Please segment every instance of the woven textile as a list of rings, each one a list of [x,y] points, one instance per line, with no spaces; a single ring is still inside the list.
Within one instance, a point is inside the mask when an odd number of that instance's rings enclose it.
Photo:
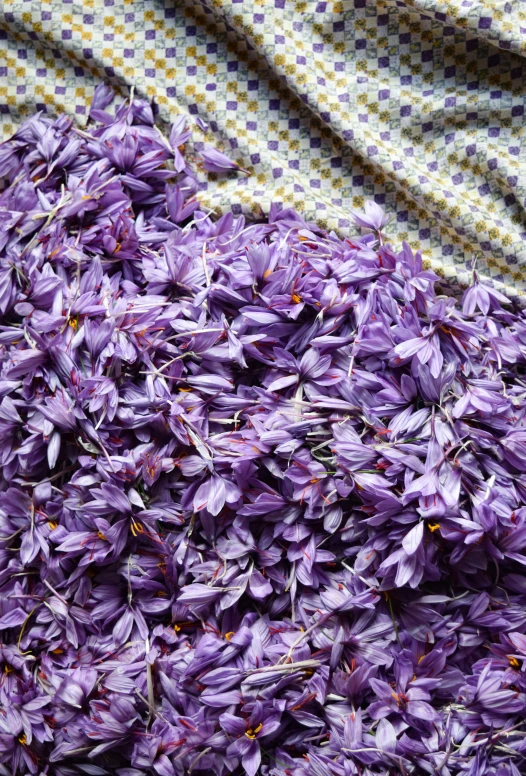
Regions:
[[[34,110],[65,111],[84,125],[92,93],[99,80],[108,80],[125,93],[132,84],[136,92],[155,101],[162,121],[182,112],[208,121],[209,131],[196,130],[196,146],[211,142],[252,172],[250,177],[231,175],[203,183],[202,200],[217,212],[232,207],[238,212],[266,213],[272,200],[295,206],[310,219],[345,233],[353,233],[348,211],[372,197],[396,214],[388,232],[394,241],[406,240],[446,277],[468,282],[475,259],[480,271],[510,295],[522,294],[526,286],[524,202],[526,194],[524,131],[526,27],[526,3],[494,0],[409,0],[402,2],[355,0],[319,2],[284,0],[211,0],[210,4],[151,0],[3,0],[0,22],[0,116],[4,137]]]

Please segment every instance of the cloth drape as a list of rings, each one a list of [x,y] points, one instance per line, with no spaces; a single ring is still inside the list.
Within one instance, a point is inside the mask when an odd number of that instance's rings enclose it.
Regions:
[[[251,175],[202,176],[201,200],[217,212],[267,213],[272,202],[297,208],[310,220],[352,236],[356,231],[349,212],[373,198],[394,214],[388,233],[393,242],[408,241],[444,279],[469,283],[473,268],[511,296],[523,295],[526,283],[524,110],[525,104],[526,3],[494,0],[406,0],[400,3],[389,0],[212,0],[205,2],[162,2],[158,0],[3,0],[0,17],[0,121],[3,137],[9,136],[26,116],[38,110],[69,113],[82,127],[87,121],[87,108],[96,85],[105,79],[125,95],[129,89],[155,102],[160,122],[169,122],[176,114],[187,113],[192,125],[199,116],[208,126],[206,131],[195,125],[194,147],[212,143],[250,171]]]

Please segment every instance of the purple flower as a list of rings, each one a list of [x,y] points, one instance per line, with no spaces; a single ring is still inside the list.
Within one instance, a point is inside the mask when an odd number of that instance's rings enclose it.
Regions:
[[[465,701],[465,710],[461,714],[461,720],[468,728],[472,729],[481,725],[491,729],[505,727],[511,719],[523,716],[526,705],[526,695],[510,688],[504,680],[503,671],[495,670],[489,661],[479,674],[468,677],[466,684],[460,690],[460,698]]]
[[[480,282],[476,273],[474,273],[474,283],[464,293],[462,301],[462,308],[465,315],[470,316],[474,315],[476,308],[486,316],[490,310],[499,310],[502,303],[507,304],[509,301],[505,296],[489,285],[485,285]]]
[[[138,739],[135,745],[131,760],[134,767],[152,769],[160,776],[174,776],[175,772],[170,756],[184,745],[186,738],[180,731],[160,720],[156,720],[152,726],[151,733]]]
[[[4,690],[0,688],[0,700],[2,707],[0,714],[0,762],[9,764],[15,773],[20,768],[27,773],[39,773],[39,762],[42,758],[46,742],[52,741],[52,731],[44,718],[51,699],[47,696],[37,695],[35,689],[23,694],[12,694],[8,697]]]
[[[414,338],[409,339],[395,346],[392,352],[394,365],[405,362],[415,356],[421,364],[425,364],[429,363],[431,374],[434,378],[438,378],[442,369],[443,361],[443,356],[441,352],[439,338],[435,332],[431,331],[429,334]]]
[[[370,685],[379,700],[369,706],[369,713],[373,719],[382,719],[389,716],[402,718],[408,725],[425,730],[438,720],[438,715],[428,702],[431,696],[429,691],[439,683],[435,679],[415,678],[410,677],[413,667],[410,661],[401,655],[395,663],[396,686],[394,689],[387,683],[375,678],[370,679]]]
[[[280,728],[282,711],[278,702],[268,703],[257,701],[253,705],[251,713],[242,718],[230,713],[223,713],[219,719],[221,726],[228,735],[230,739],[234,739],[227,750],[227,755],[233,755],[239,757],[242,765],[248,776],[255,776],[261,763],[261,754],[260,741],[275,733]]]
[[[129,739],[138,717],[136,709],[131,701],[124,698],[115,697],[110,701],[94,701],[91,705],[91,715],[86,724],[86,733],[89,740],[93,742],[99,742],[91,752],[92,756],[105,752],[115,747],[125,745]]]
[[[203,159],[203,166],[208,172],[222,173],[229,170],[235,170],[249,174],[247,171],[240,168],[238,164],[234,162],[223,153],[214,148],[202,150],[201,155]]]
[[[204,121],[199,115],[196,119],[196,123],[199,128],[204,132],[208,131],[209,126],[206,121]]]
[[[109,119],[108,114],[104,113],[104,109],[114,100],[114,93],[109,84],[101,83],[96,88],[93,96],[89,115],[93,120],[106,122],[105,121]]]
[[[364,206],[365,214],[351,209],[351,214],[356,225],[365,228],[369,228],[379,232],[391,221],[393,216],[387,215],[381,207],[372,201],[366,201]]]

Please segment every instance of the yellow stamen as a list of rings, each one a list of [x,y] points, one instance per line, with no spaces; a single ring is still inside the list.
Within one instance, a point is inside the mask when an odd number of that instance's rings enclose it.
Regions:
[[[173,627],[174,627],[175,632],[179,632],[181,630],[181,626],[176,623]]]
[[[272,270],[271,269],[267,269],[264,273],[263,278],[265,279],[270,275],[272,274]]]
[[[439,529],[440,527],[441,526],[437,523],[430,523],[429,522],[428,527],[431,532],[433,532]]]
[[[292,294],[292,296],[291,298],[293,302],[297,304],[301,302],[302,300],[301,296],[300,296],[296,294]]]
[[[132,521],[131,524],[131,531],[133,536],[135,537],[140,534],[144,533],[144,529],[141,523],[137,521]],[[150,475],[153,476],[153,474]]]
[[[19,736],[18,740],[22,745],[26,745],[27,741],[26,735],[24,734],[23,734]]]
[[[245,736],[250,739],[255,739],[257,734],[260,732],[263,726],[263,723],[261,723],[254,729],[250,728],[245,732]]]
[[[58,526],[58,523],[55,521],[50,521],[49,520],[48,525],[51,530],[55,530]]]
[[[75,331],[77,331],[78,327],[78,320],[76,317],[69,319],[69,326]]]
[[[100,531],[97,532],[97,537],[102,540],[107,541],[107,539],[104,534]]]
[[[57,649],[51,650],[52,654],[57,654],[55,655],[63,654],[64,650],[60,648],[55,648]]]
[[[507,656],[511,667],[514,668],[519,668],[520,664],[518,659],[512,656]]]
[[[225,639],[228,641],[232,640],[231,639],[235,634],[235,632],[233,631],[229,632],[228,631],[225,635]]]

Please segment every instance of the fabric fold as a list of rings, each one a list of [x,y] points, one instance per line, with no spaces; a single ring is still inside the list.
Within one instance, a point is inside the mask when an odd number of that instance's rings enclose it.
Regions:
[[[104,79],[124,95],[131,89],[154,103],[161,124],[184,112],[194,124],[199,117],[209,127],[203,131],[196,124],[194,152],[209,144],[224,152],[251,174],[200,175],[202,205],[220,213],[230,209],[258,218],[268,214],[271,204],[296,207],[308,219],[347,235],[355,232],[349,213],[371,198],[394,214],[389,236],[395,244],[405,240],[447,281],[469,283],[475,266],[481,276],[509,295],[522,295],[526,283],[525,218],[526,184],[523,137],[526,68],[523,57],[526,15],[510,3],[470,2],[339,0],[323,2],[271,0],[141,1],[96,0],[74,3],[53,0],[43,3],[7,0],[0,23],[0,121],[5,137],[32,111],[68,112],[81,126],[86,124],[87,107],[97,83]]]

